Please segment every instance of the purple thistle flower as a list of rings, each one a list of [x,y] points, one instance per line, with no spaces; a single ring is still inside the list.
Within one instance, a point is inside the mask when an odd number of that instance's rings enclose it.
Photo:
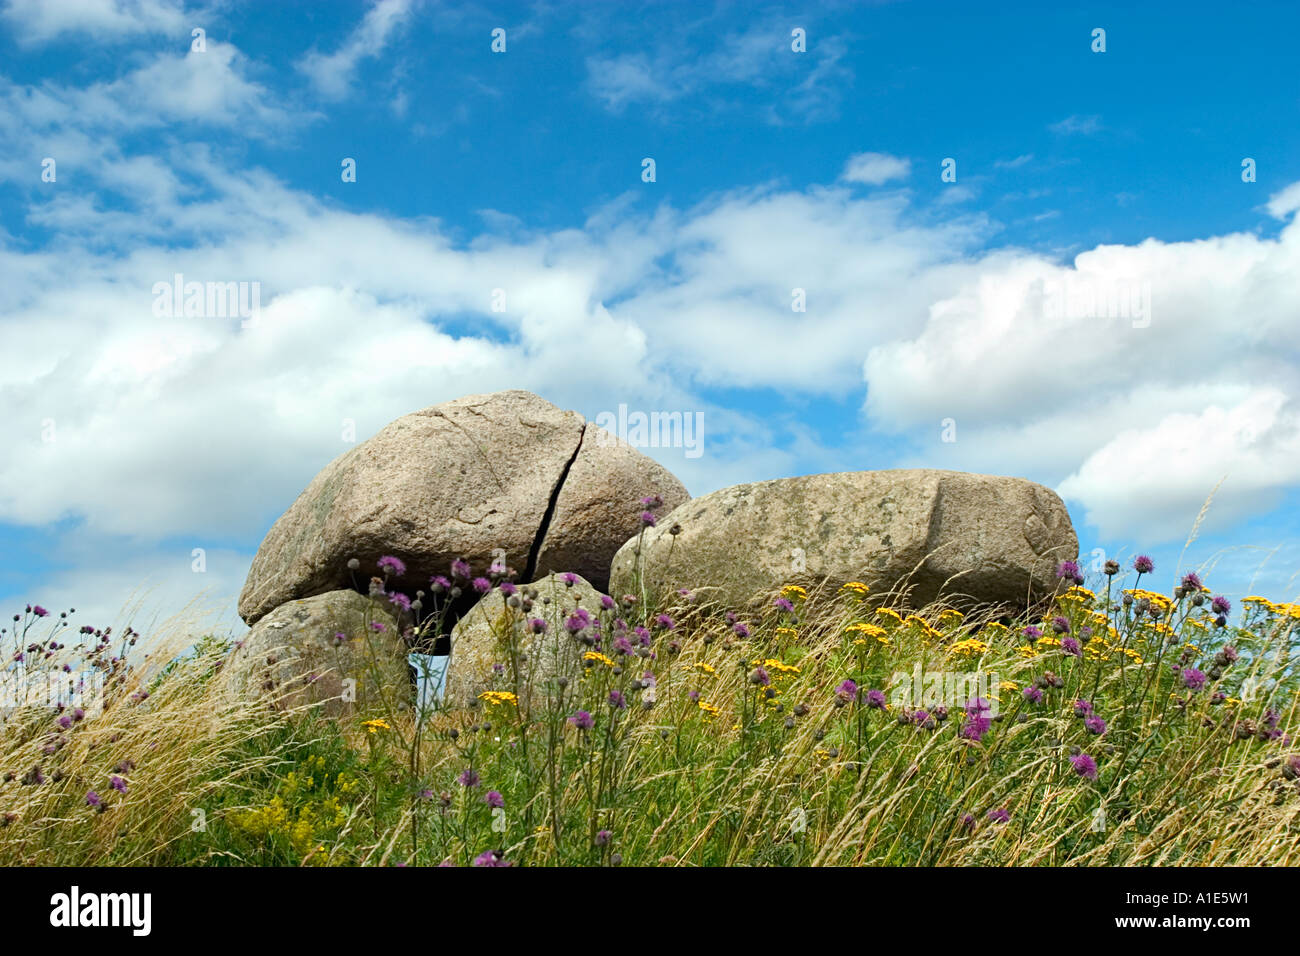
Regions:
[[[1077,657],[1081,656],[1081,646],[1078,640],[1070,636],[1066,636],[1061,639],[1061,648],[1064,653],[1068,655]]]
[[[1197,690],[1203,687],[1206,681],[1206,675],[1198,669],[1189,667],[1184,669],[1181,674],[1182,680],[1185,686],[1190,690]]]
[[[502,795],[498,792],[494,790],[489,790],[484,797],[484,801],[489,807],[496,808],[501,808],[505,805]]]
[[[857,696],[858,689],[856,683],[850,679],[845,679],[836,689],[835,694],[841,699],[847,702],[853,701]]]
[[[122,777],[117,775],[112,775],[110,779],[111,786],[120,793],[126,794],[128,788],[126,780]]]
[[[472,582],[472,586],[475,591],[480,594],[486,594],[492,587],[491,583],[487,578],[481,577],[477,577]]]
[[[595,838],[595,842],[597,846],[602,847],[608,845],[612,838],[612,833],[607,829],[603,829],[598,831]]]
[[[571,588],[577,584],[578,580],[578,576],[571,572],[567,572],[561,575],[561,579],[566,586]]]
[[[1095,761],[1091,756],[1081,753],[1070,757],[1070,761],[1076,773],[1080,776],[1086,779],[1093,780],[1097,779],[1098,769]]]
[[[660,614],[655,619],[655,623],[658,628],[670,631],[675,630],[676,624],[672,617],[666,614]]]
[[[1202,582],[1198,575],[1194,572],[1188,572],[1182,579],[1182,585],[1185,590],[1199,592],[1203,586]]]
[[[373,631],[378,632],[385,632],[387,629],[386,625],[382,622],[374,621],[376,622],[371,622],[371,627]]]
[[[742,639],[750,637],[750,631],[745,624],[738,622],[732,626],[733,632]]]
[[[1225,645],[1220,652],[1226,663],[1235,663],[1239,658],[1239,653],[1235,647],[1231,645]]]
[[[450,590],[452,585],[450,580],[446,577],[441,575],[436,575],[430,579],[430,586],[435,594],[444,592]]]
[[[1065,579],[1077,584],[1082,584],[1084,580],[1076,561],[1071,560],[1061,561],[1058,566],[1057,573],[1058,578]]]
[[[1153,572],[1154,568],[1154,562],[1148,555],[1139,555],[1134,559],[1133,568],[1139,574],[1148,574]]]
[[[527,624],[527,629],[530,634],[542,634],[546,632],[548,625],[546,620],[539,618],[531,618]]]
[[[640,516],[641,525],[648,527],[654,527],[656,523],[656,517],[651,511],[643,511]]]
[[[86,799],[87,806],[95,807],[100,807],[102,804],[102,799],[94,790],[87,792]]]
[[[608,595],[601,595],[600,602],[603,609],[608,610],[612,610],[616,607],[616,603],[612,597]]]
[[[750,674],[749,679],[752,684],[765,687],[770,685],[771,681],[770,675],[764,667],[759,666]]]
[[[1024,698],[1031,703],[1040,703],[1043,698],[1042,690],[1036,686],[1031,685],[1025,688],[1022,693]]]
[[[975,830],[977,823],[975,817],[969,813],[965,813],[961,819],[961,825],[971,830]]]
[[[1214,613],[1221,615],[1226,615],[1231,609],[1231,602],[1220,594],[1212,599],[1211,608]]]
[[[472,768],[468,768],[460,774],[457,779],[458,783],[464,787],[469,788],[477,787],[480,783],[480,777]]]
[[[1093,707],[1092,703],[1086,700],[1080,699],[1075,701],[1074,708],[1075,715],[1079,717],[1085,717],[1093,713]]]
[[[982,742],[985,735],[990,731],[992,720],[984,714],[990,709],[988,703],[982,698],[976,698],[966,703],[965,710],[968,719],[960,735],[964,738],[977,742]]]
[[[1023,628],[1022,633],[1024,636],[1032,640],[1036,640],[1042,636],[1042,630],[1036,626],[1030,625]]]
[[[1057,616],[1053,618],[1052,625],[1053,630],[1059,634],[1068,634],[1070,631],[1070,622],[1064,616]]]
[[[590,730],[594,725],[594,719],[590,713],[584,710],[581,710],[568,718],[568,722],[580,730]]]
[[[462,559],[457,558],[450,563],[450,572],[453,578],[457,580],[467,580],[471,577],[472,573],[470,565]]]
[[[1010,822],[1010,815],[1008,810],[1004,808],[990,810],[987,815],[988,819],[994,823],[1000,823],[1004,824]]]
[[[69,729],[72,723],[72,719],[69,715],[65,714],[58,718],[57,724],[64,729]]]
[[[778,609],[784,612],[792,612],[794,609],[792,602],[784,597],[775,599],[774,606]]]
[[[629,655],[635,652],[631,643],[626,637],[619,636],[614,642],[614,650],[621,655]]]
[[[626,705],[626,701],[624,696],[619,690],[610,690],[608,700],[610,707],[616,710],[625,709]]]
[[[1107,725],[1105,720],[1096,714],[1091,714],[1085,718],[1084,725],[1087,731],[1091,733],[1099,736],[1105,733],[1107,729]]]
[[[406,565],[399,559],[392,556],[383,556],[378,560],[377,564],[380,569],[386,572],[391,572],[394,576],[401,577],[406,573]]]
[[[864,702],[868,708],[884,710],[886,706],[886,699],[885,695],[881,690],[875,689],[868,689],[864,696]]]
[[[513,596],[518,592],[518,588],[512,582],[504,581],[498,586],[500,592],[507,597]]]
[[[660,507],[664,503],[662,498],[658,493],[640,498],[640,503],[643,508],[651,509]]]
[[[400,592],[396,592],[389,595],[389,602],[405,611],[411,610],[411,602],[409,597]]]
[[[33,614],[38,617],[42,617],[48,616],[49,611],[37,604],[32,610]]]
[[[497,868],[513,866],[510,862],[505,860],[501,851],[497,850],[485,851],[474,859],[473,866],[486,868],[493,867]]]

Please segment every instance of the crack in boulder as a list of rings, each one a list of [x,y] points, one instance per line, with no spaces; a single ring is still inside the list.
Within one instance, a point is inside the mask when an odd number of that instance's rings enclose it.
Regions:
[[[553,488],[537,532],[531,545],[523,577],[524,582],[531,582],[535,574],[541,550],[553,518],[562,489],[572,467],[581,451],[588,423],[584,421],[578,434],[578,438],[573,452],[563,467]]]

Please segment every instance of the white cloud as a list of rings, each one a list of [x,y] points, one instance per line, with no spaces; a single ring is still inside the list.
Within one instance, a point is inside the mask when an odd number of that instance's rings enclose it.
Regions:
[[[642,51],[612,55],[595,54],[586,58],[587,89],[612,112],[620,113],[629,106],[642,104],[657,108],[674,104],[673,118],[681,119],[681,110],[702,108],[719,111],[738,108],[736,98],[720,99],[708,95],[715,86],[743,85],[761,101],[759,112],[768,122],[778,125],[819,121],[835,116],[843,87],[852,82],[853,73],[844,63],[848,47],[842,38],[831,35],[820,39],[803,54],[792,53],[788,28],[759,22],[740,32],[718,33],[716,47],[702,53],[676,38],[649,53]]]
[[[1033,154],[1022,154],[1008,160],[997,160],[994,164],[996,168],[1012,169],[1019,168],[1033,160]]]
[[[328,55],[315,50],[305,55],[296,65],[324,96],[333,99],[342,99],[348,93],[358,67],[363,60],[372,59],[381,54],[393,36],[409,19],[412,9],[412,0],[378,0],[367,12],[361,22],[341,47]]]
[[[910,160],[882,153],[865,152],[853,155],[847,162],[841,177],[844,181],[874,185],[880,185],[891,180],[906,178],[910,173]]]
[[[1300,210],[1300,182],[1296,182],[1269,197],[1266,207],[1269,214],[1278,219],[1285,219]]]
[[[1049,125],[1048,129],[1052,132],[1066,135],[1070,134],[1091,135],[1101,130],[1101,118],[1096,115],[1072,115],[1060,121]]]
[[[1168,414],[1150,426],[1124,429],[1095,451],[1059,487],[1064,496],[1085,503],[1088,519],[1097,524],[1102,535],[1118,539],[1148,538],[1158,540],[1191,532],[1202,503],[1222,479],[1222,485],[1211,506],[1211,526],[1226,527],[1275,506],[1286,489],[1300,484],[1300,398],[1274,387],[1260,387],[1228,407],[1212,404],[1197,412]]]
[[[97,39],[115,40],[143,34],[176,33],[188,44],[190,24],[186,16],[183,3],[166,0],[7,0],[1,14],[19,31],[19,38],[26,43],[44,43],[66,34],[88,34]]]
[[[1262,513],[1282,489],[1300,483],[1300,456],[1293,436],[1300,395],[1300,366],[1290,345],[1297,328],[1295,289],[1300,270],[1300,223],[1293,219],[1275,240],[1239,233],[1191,242],[1164,243],[1151,239],[1135,246],[1103,246],[1079,255],[1071,266],[1016,251],[986,257],[958,294],[935,299],[922,332],[874,347],[864,366],[869,418],[880,427],[901,433],[920,428],[938,440],[940,420],[955,417],[960,440],[944,453],[953,467],[1006,473],[1051,472],[1066,480],[1061,489],[1101,527],[1115,532],[1128,525],[1155,540],[1184,536],[1217,479],[1227,473],[1206,528],[1223,528],[1245,513]],[[1232,436],[1251,422],[1256,439],[1239,447]],[[1176,456],[1172,447],[1201,433],[1205,441]]]

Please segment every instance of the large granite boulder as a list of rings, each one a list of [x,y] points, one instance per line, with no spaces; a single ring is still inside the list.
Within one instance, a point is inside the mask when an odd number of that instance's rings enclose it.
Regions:
[[[252,626],[227,666],[245,695],[263,697],[278,707],[289,708],[319,703],[325,713],[338,716],[350,713],[392,713],[410,706],[414,696],[406,646],[400,632],[406,622],[402,613],[384,598],[364,596],[352,590],[336,590],[283,604]]]
[[[520,658],[518,666],[519,688],[528,694],[556,673],[576,672],[584,649],[564,628],[565,620],[581,606],[595,619],[602,613],[600,592],[579,575],[551,574],[525,587],[537,594],[529,611],[509,606],[503,593],[494,589],[455,625],[452,633],[451,652],[446,681],[446,702],[463,707],[487,689],[515,689],[509,634],[515,634],[515,648]],[[545,632],[531,633],[525,625],[530,618],[546,621]]]
[[[427,586],[432,575],[446,574],[451,560],[463,556],[479,574],[500,556],[526,579],[570,561],[600,587],[607,583],[608,561],[639,524],[638,498],[658,493],[669,509],[689,499],[684,487],[664,468],[624,444],[594,440],[597,427],[527,391],[513,390],[457,399],[401,417],[326,466],[270,530],[255,557],[239,603],[239,613],[250,625],[284,602],[354,585],[346,562],[355,557],[362,563],[356,584],[362,587],[381,556],[392,555],[406,563],[407,573],[389,586],[410,593]]]
[[[908,589],[908,603],[919,608],[941,596],[1020,607],[1053,592],[1057,585],[1055,573],[1059,561],[1077,559],[1078,542],[1062,500],[1049,489],[1023,479],[938,470],[918,469],[813,475],[734,486],[691,500],[660,519],[657,526],[623,544],[611,567],[611,590],[618,595],[642,587],[652,595],[674,588],[692,588],[704,597],[736,608],[769,600],[787,583],[837,586],[855,580],[869,584],[876,593]],[[638,543],[640,547],[640,581],[636,575]]]

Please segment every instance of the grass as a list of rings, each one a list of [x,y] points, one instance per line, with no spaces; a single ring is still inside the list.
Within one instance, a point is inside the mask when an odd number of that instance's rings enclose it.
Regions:
[[[1045,609],[1011,618],[988,609],[889,607],[862,585],[814,593],[792,586],[778,604],[746,616],[681,593],[587,608],[586,616],[539,602],[498,573],[485,601],[498,602],[498,682],[467,707],[442,709],[420,722],[409,706],[327,720],[315,707],[281,710],[239,694],[238,648],[209,638],[183,656],[162,637],[150,660],[128,664],[133,639],[87,630],[71,648],[67,618],[27,611],[1,638],[11,674],[86,669],[103,676],[103,712],[91,717],[34,703],[10,709],[0,735],[0,865],[1052,865],[1294,865],[1300,862],[1300,750],[1295,742],[1298,606],[1253,598],[1226,612],[1196,580],[1185,580],[1170,597],[1108,573],[1090,590],[1076,585]],[[532,677],[544,621],[547,679]]]

